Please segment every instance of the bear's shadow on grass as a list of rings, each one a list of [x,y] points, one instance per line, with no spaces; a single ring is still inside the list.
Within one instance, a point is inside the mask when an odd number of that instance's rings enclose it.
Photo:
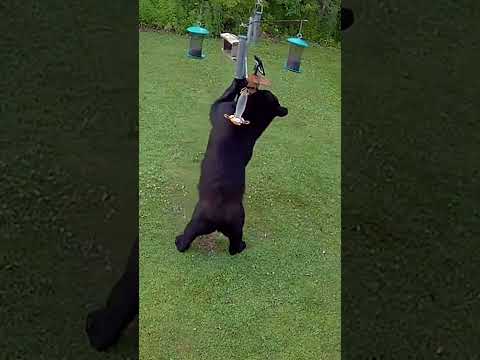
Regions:
[[[224,253],[228,255],[228,248],[229,240],[222,234],[218,232],[215,232],[208,235],[200,236],[192,243],[192,250],[199,253],[203,255],[220,255]],[[250,250],[254,247],[250,242],[248,246]]]
[[[223,239],[219,233],[215,232],[208,235],[200,236],[192,243],[192,250],[200,253],[203,255],[207,255],[218,254],[225,250],[226,245],[222,243],[228,241],[227,239]]]

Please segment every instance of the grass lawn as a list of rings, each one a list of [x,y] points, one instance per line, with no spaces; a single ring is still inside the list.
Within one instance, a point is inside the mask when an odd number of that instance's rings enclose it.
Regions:
[[[141,268],[140,349],[141,359],[244,360],[340,359],[340,67],[340,50],[312,46],[304,55],[302,75],[283,70],[288,48],[286,43],[262,43],[250,50],[249,73],[252,69],[254,53],[263,59],[269,79],[273,81],[272,90],[289,110],[289,117],[275,121],[257,144],[253,158],[247,170],[247,179],[245,240],[248,250],[233,258],[227,252],[227,239],[218,234],[197,240],[186,254],[178,253],[174,245],[175,236],[181,232],[189,219],[196,201],[200,162],[207,144],[209,129],[208,112],[211,104],[232,81],[234,64],[221,53],[221,40],[207,39],[204,46],[207,56],[203,62],[186,58],[187,37],[154,33],[140,33],[140,196]]]

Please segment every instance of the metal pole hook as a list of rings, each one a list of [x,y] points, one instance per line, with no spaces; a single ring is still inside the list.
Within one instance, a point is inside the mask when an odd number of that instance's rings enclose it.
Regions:
[[[255,11],[255,12],[259,14],[263,14],[264,5],[263,4],[263,0],[256,0]]]

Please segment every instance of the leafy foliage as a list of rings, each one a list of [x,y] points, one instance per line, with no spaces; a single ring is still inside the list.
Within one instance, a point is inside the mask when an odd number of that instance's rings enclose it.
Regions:
[[[242,23],[246,24],[254,9],[255,0],[212,0],[208,1],[202,0],[193,1],[183,0],[140,0],[139,5],[140,24],[148,26],[152,26],[167,31],[182,33],[189,26],[193,24],[200,24],[208,28],[213,35],[218,35],[223,32],[246,33],[246,27],[241,27]],[[303,37],[313,42],[334,43],[339,41],[339,18],[340,0],[264,0],[264,13],[262,19],[262,29],[268,36],[275,37],[290,35],[297,35],[300,27],[298,22],[276,22],[280,20],[290,20],[305,19],[309,20],[304,25],[302,31]]]

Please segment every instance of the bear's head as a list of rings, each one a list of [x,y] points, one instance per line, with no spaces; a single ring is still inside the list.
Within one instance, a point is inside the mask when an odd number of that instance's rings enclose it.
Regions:
[[[288,109],[280,105],[277,97],[273,93],[268,90],[259,90],[248,96],[248,98],[245,110],[243,114],[243,118],[249,121],[252,126],[262,128],[266,128],[272,121],[275,117],[284,117],[288,115]]]

